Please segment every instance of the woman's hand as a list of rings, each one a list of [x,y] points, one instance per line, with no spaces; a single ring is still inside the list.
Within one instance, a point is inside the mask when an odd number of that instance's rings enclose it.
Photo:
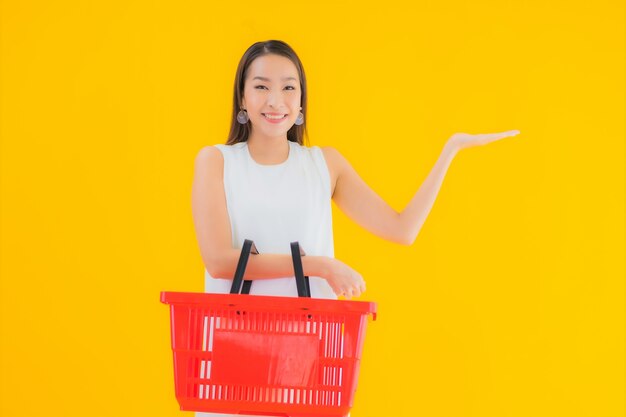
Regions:
[[[477,134],[473,135],[465,133],[456,133],[452,135],[448,141],[448,143],[454,150],[459,151],[459,150],[475,146],[482,145],[507,137],[516,135],[521,132],[518,130],[511,130],[506,132],[485,134]]]
[[[327,272],[324,277],[327,281],[337,296],[342,296],[348,299],[360,296],[365,290],[365,283],[361,275],[353,269],[344,263],[334,258],[328,258],[328,265]]]

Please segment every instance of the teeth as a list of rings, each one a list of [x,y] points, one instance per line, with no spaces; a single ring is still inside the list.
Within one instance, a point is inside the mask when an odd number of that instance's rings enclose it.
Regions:
[[[269,119],[273,119],[276,120],[281,119],[285,117],[285,115],[277,116],[272,115],[264,114],[265,117]]]

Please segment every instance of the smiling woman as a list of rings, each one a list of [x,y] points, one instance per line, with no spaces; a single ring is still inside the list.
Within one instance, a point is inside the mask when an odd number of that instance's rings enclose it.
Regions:
[[[226,145],[247,141],[259,135],[276,136],[276,131],[264,131],[262,121],[272,121],[277,119],[287,127],[287,140],[303,145],[306,128],[307,97],[306,78],[302,64],[294,50],[282,41],[268,41],[255,43],[245,52],[240,61],[236,73],[234,86],[233,111],[230,133]]]
[[[202,148],[196,157],[192,199],[193,218],[201,254],[205,267],[205,292],[228,294],[243,244],[246,239],[254,241],[259,253],[249,258],[245,277],[252,282],[250,294],[288,296],[296,296],[297,292],[289,243],[298,241],[307,254],[302,258],[304,275],[310,277],[310,293],[313,298],[359,297],[365,290],[365,282],[358,272],[334,257],[331,200],[355,222],[381,238],[404,245],[413,243],[432,207],[449,165],[459,150],[515,135],[518,131],[478,135],[459,133],[452,136],[445,145],[442,153],[429,175],[405,209],[398,214],[365,183],[342,154],[332,147],[304,146],[303,141],[306,132],[307,98],[306,78],[302,64],[292,48],[281,40],[254,43],[243,55],[236,72],[230,133],[226,143]]]
[[[359,296],[365,289],[365,284],[360,274],[334,257],[331,200],[336,181],[333,168],[326,162],[325,153],[319,146],[305,147],[303,143],[306,127],[306,80],[303,67],[295,52],[284,42],[275,40],[253,44],[244,54],[239,64],[235,78],[233,111],[230,134],[226,144],[205,147],[197,155],[193,191],[193,213],[201,253],[205,266],[205,292],[229,292],[241,246],[245,239],[253,240],[261,253],[249,260],[247,273],[254,281],[250,293],[259,294],[293,296],[297,295],[290,252],[290,242],[298,241],[307,254],[303,260],[304,274],[310,277],[311,296],[321,298],[330,298]]]
[[[314,297],[334,298],[338,296],[357,297],[365,290],[365,282],[359,273],[334,257],[331,210],[331,199],[354,221],[377,236],[396,243],[409,245],[414,242],[433,205],[449,165],[458,151],[518,134],[516,130],[499,133],[474,135],[463,133],[454,134],[447,142],[439,159],[422,185],[402,212],[395,211],[365,183],[342,154],[332,147],[303,146],[306,129],[307,90],[305,73],[301,61],[290,46],[278,39],[253,44],[242,56],[235,75],[231,129],[226,144],[203,147],[196,157],[192,201],[194,222],[201,254],[206,268],[205,291],[210,292],[228,292],[244,239],[252,239],[261,253],[250,259],[247,271],[254,282],[251,293],[292,296],[296,294],[289,245],[293,241],[299,241],[308,256],[304,257],[305,274],[311,277],[311,292]]]

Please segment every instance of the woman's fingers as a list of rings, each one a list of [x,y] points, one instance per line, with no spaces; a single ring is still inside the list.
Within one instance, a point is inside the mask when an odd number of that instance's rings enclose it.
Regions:
[[[348,299],[355,297],[359,297],[365,290],[364,291],[364,286],[362,287],[359,286],[355,287],[349,288],[341,292],[341,295],[347,298]]]
[[[357,288],[345,288],[347,289],[340,290],[335,294],[338,296],[343,297],[347,299],[350,299],[354,297],[358,297],[360,296],[362,292]]]
[[[487,144],[494,141],[519,134],[521,132],[518,130],[510,130],[505,132],[482,134],[477,134],[457,133],[453,135],[450,140],[454,143],[457,149],[462,149],[474,146],[483,145]]]
[[[519,132],[517,131],[510,131],[506,132],[486,134],[470,135],[471,136],[464,139],[469,142],[473,141],[480,144],[486,144],[498,140],[508,137],[516,135],[518,133],[510,133],[513,132]]]
[[[335,266],[339,266],[335,274],[331,274],[327,279],[334,293],[339,297],[345,297],[349,299],[353,297],[359,297],[365,290],[365,283],[361,275],[348,266],[337,260]]]
[[[518,134],[520,130],[513,130],[504,132],[499,133],[489,134],[483,135],[486,136],[489,142],[505,138],[506,137],[514,136]]]

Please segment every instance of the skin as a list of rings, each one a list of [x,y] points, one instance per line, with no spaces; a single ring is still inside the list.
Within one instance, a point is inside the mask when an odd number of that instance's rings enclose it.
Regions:
[[[519,133],[518,129],[504,132],[485,134],[456,133],[449,138],[433,168],[412,199],[401,212],[395,211],[364,182],[344,156],[331,146],[322,147],[331,179],[332,199],[345,214],[359,225],[381,238],[404,245],[413,244],[433,205],[449,166],[456,154],[463,149],[487,144]],[[256,58],[248,68],[241,107],[247,110],[252,128],[248,143],[250,154],[257,163],[269,165],[282,163],[287,159],[289,151],[287,132],[294,124],[300,110],[301,91],[297,69],[288,58],[271,54]],[[232,248],[231,229],[223,183],[223,156],[217,148],[207,145],[199,151],[195,159],[192,192],[192,209],[196,233],[204,265],[212,276],[232,279],[240,253],[239,249]],[[304,256],[303,261],[304,275],[324,277],[335,293],[348,299],[360,296],[365,290],[365,282],[359,273],[338,259],[321,256]],[[281,254],[258,254],[249,258],[245,279],[268,279],[293,275],[292,256]],[[287,119],[278,125],[267,122],[262,113],[279,113],[287,115]],[[254,79],[261,76],[267,80]]]

